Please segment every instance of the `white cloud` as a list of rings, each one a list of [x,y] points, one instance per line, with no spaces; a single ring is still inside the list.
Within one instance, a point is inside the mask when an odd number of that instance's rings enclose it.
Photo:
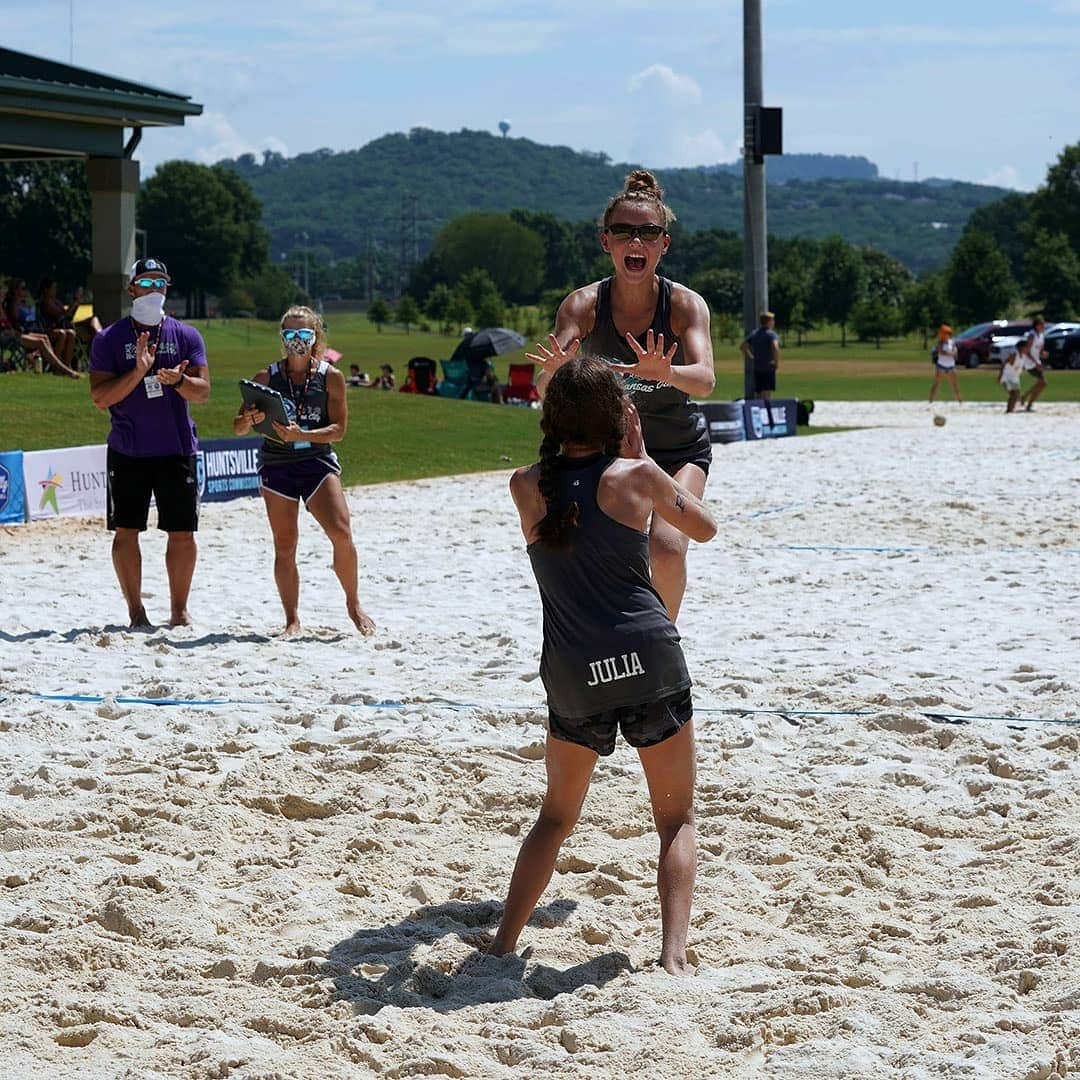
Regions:
[[[658,95],[667,104],[675,105],[688,103],[697,104],[701,102],[702,92],[698,83],[690,77],[676,73],[669,66],[662,64],[653,64],[631,77],[627,88],[629,93],[636,94],[642,91]]]
[[[1018,170],[1013,165],[1005,165],[990,171],[977,182],[988,185],[1019,190],[1028,190],[1029,186],[1024,184]]]

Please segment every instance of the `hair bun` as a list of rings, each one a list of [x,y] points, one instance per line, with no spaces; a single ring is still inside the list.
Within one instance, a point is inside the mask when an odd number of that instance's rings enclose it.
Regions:
[[[631,172],[626,178],[624,189],[627,194],[648,194],[662,201],[663,197],[663,191],[656,178],[649,170],[638,169]]]

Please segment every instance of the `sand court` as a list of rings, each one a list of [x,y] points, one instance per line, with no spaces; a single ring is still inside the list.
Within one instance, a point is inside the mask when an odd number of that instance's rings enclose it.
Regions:
[[[1080,1072],[1080,584],[1080,406],[1046,405],[1032,415],[1005,416],[1000,408],[938,406],[949,422],[935,429],[923,404],[819,403],[814,422],[874,426],[819,438],[719,447],[706,496],[722,524],[713,544],[690,547],[690,586],[680,622],[698,710],[700,867],[689,941],[700,975],[681,983],[655,967],[660,943],[653,826],[637,757],[624,745],[600,764],[584,811],[517,957],[490,959],[477,952],[495,926],[514,857],[543,793],[539,604],[502,472],[349,490],[362,573],[361,601],[380,626],[372,640],[352,631],[321,530],[301,520],[301,638],[284,641],[264,510],[258,501],[205,507],[189,628],[127,632],[101,523],[69,521],[0,532],[0,1006],[4,1069],[93,1077],[581,1076],[1060,1077]],[[167,616],[161,536],[144,537],[144,591],[151,620]],[[220,704],[146,705],[137,697]]]

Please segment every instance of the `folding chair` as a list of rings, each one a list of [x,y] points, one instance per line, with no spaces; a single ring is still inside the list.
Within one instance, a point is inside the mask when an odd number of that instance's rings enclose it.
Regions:
[[[408,362],[406,379],[400,390],[404,393],[411,393],[433,395],[437,394],[436,379],[437,371],[435,361],[425,357],[414,357]]]
[[[466,361],[462,359],[456,360],[439,360],[443,373],[443,380],[438,384],[437,391],[440,396],[458,398],[466,391],[468,374]]]
[[[536,366],[532,363],[510,363],[509,368],[509,380],[503,389],[503,401],[510,404],[530,405],[534,402],[539,401],[539,395],[533,379],[533,373]]]

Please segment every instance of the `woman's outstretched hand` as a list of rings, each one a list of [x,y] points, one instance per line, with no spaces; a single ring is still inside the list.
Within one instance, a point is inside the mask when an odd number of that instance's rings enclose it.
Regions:
[[[554,333],[549,335],[550,349],[537,342],[537,353],[526,353],[526,359],[539,364],[542,369],[550,375],[554,374],[559,368],[574,358],[580,347],[580,339],[573,340],[565,350]]]
[[[637,363],[632,365],[612,364],[612,370],[625,375],[633,375],[641,380],[670,382],[671,362],[678,349],[678,342],[674,343],[665,354],[663,334],[655,335],[651,328],[647,333],[645,346],[641,345],[635,337],[629,333],[624,336],[637,357]]]

